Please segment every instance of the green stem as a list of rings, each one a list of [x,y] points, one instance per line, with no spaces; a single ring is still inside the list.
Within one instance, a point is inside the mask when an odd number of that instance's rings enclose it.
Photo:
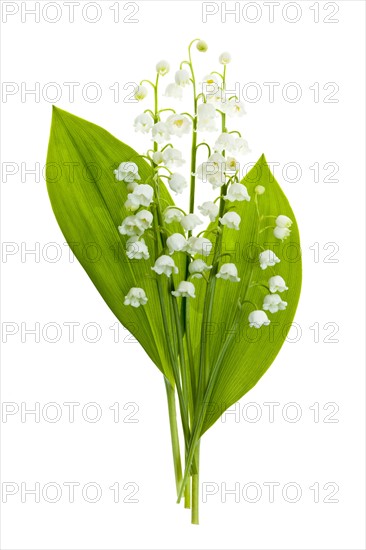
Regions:
[[[186,509],[190,509],[191,507],[191,484],[192,483],[188,482],[185,487],[184,496],[184,506]]]
[[[176,409],[175,396],[175,391],[169,381],[165,377],[165,383],[167,396],[170,428],[173,457],[174,468],[176,485],[177,494],[179,494],[180,485],[182,480],[182,468],[179,438],[177,423]]]
[[[140,84],[141,86],[143,83],[147,83],[150,84],[155,90],[156,86],[156,85],[153,84],[150,80],[145,79],[141,81]]]
[[[192,383],[190,379],[190,371],[187,367],[185,354],[183,330],[179,313],[177,299],[172,297],[173,314],[175,321],[178,334],[178,343],[180,362],[180,369],[182,384],[183,395],[187,404],[188,402],[188,410],[189,418],[193,421],[194,408],[192,390]],[[187,483],[185,487],[184,500],[185,498],[185,508],[191,508],[191,498],[190,483]],[[186,456],[188,453],[188,441],[186,440],[185,448],[186,450]],[[169,292],[173,287],[174,289],[172,281],[169,287]],[[189,298],[185,298],[186,302],[189,302]]]
[[[224,345],[219,355],[219,359],[210,373],[210,371],[207,359],[207,349],[205,333],[206,328],[211,320],[215,287],[215,280],[216,264],[221,251],[222,235],[220,231],[215,242],[213,262],[212,261],[213,268],[210,273],[205,297],[201,331],[200,365],[196,406],[196,416],[198,413],[198,419],[191,437],[190,449],[185,464],[185,472],[180,493],[178,499],[178,503],[189,477],[192,464],[198,469],[196,462],[196,447],[200,437],[200,432],[202,428],[207,407],[207,393],[211,394],[213,387],[213,381],[216,377],[218,370],[217,366],[221,357],[225,354],[227,347],[227,341]],[[227,185],[223,185],[221,193],[219,211],[219,217],[222,217],[225,207],[225,203],[224,196],[227,190]],[[226,115],[222,112],[222,133],[226,132]],[[226,81],[226,64],[222,75],[223,79],[222,87],[225,89]],[[225,150],[221,153],[225,157]],[[220,221],[217,226],[220,227]],[[228,340],[232,339],[229,336]]]
[[[157,279],[158,293],[163,322],[164,329],[167,336],[167,343],[169,355],[172,367],[177,390],[179,404],[183,430],[185,442],[187,443],[189,439],[189,414],[183,394],[180,377],[178,362],[176,359],[177,355],[172,347],[169,335],[169,327],[168,312],[164,295],[164,290],[162,284],[161,278],[158,274]],[[164,238],[159,229],[159,225],[163,228],[163,221],[159,201],[158,186],[158,182],[155,187],[155,191],[157,196],[156,215],[153,222],[156,233],[160,235],[161,245],[163,249],[165,245]],[[159,122],[158,97],[158,91],[159,73],[157,73],[156,82],[154,89],[154,122]],[[154,141],[154,151],[158,151],[158,144]],[[157,244],[157,252],[156,257],[159,257],[159,248]]]
[[[192,344],[191,338],[190,315],[190,302],[188,299],[186,306],[186,338],[187,352],[190,371],[192,398],[194,404],[196,400],[196,377],[194,367],[194,362]]]
[[[195,187],[195,180],[196,164],[197,142],[197,101],[195,97],[194,102],[194,108],[195,116],[193,122],[192,147],[191,145],[191,166],[190,189],[189,212],[192,213],[194,212]]]
[[[179,493],[177,502],[180,502],[186,484],[190,475],[192,464],[198,472],[195,458],[196,448],[200,440],[202,428],[204,423],[206,413],[218,374],[227,350],[235,334],[235,331],[231,329],[235,326],[237,318],[240,313],[240,309],[237,308],[229,335],[220,351],[218,358],[210,374],[210,376],[204,396],[200,404],[200,409],[196,416],[197,420],[193,428],[190,442],[188,455],[186,456],[184,476]]]
[[[269,229],[273,228],[272,229],[276,226],[271,225],[273,226],[267,226],[263,228],[260,230],[259,229],[259,234],[263,233],[264,232],[268,229]]]
[[[215,288],[216,264],[221,251],[222,233],[220,230],[215,241],[213,260],[212,263],[213,267],[209,275],[207,288],[204,302],[201,329],[200,363],[198,387],[198,396],[196,405],[198,409],[201,405],[201,401],[206,385],[209,372],[209,367],[207,359],[207,328],[211,320],[212,310]],[[227,185],[223,185],[220,197],[219,218],[222,217],[225,207],[225,201],[224,196],[226,193]],[[226,115],[222,113],[222,132],[226,132]],[[226,77],[226,66],[225,64],[223,75],[223,89],[225,89]],[[218,221],[218,230],[222,224]],[[221,155],[225,156],[225,151],[223,151]]]
[[[208,152],[208,154],[209,158],[211,155],[211,149],[210,147],[207,143],[203,142],[202,142],[200,143],[196,146],[196,149],[197,151],[200,146],[205,146],[207,148]]]
[[[177,364],[176,357],[172,349],[170,340],[169,327],[166,305],[164,297],[164,290],[162,287],[160,276],[158,274],[157,278],[158,292],[159,298],[163,321],[163,324],[167,339],[167,342],[170,359],[172,366],[174,377],[176,383],[181,416],[184,435],[186,443],[189,439],[189,428],[188,413],[181,386],[179,368]]]
[[[185,399],[188,404],[187,411],[193,411],[193,406],[191,389],[191,385],[188,378],[189,374],[186,364],[185,357],[185,352],[183,342],[183,331],[180,318],[177,299],[172,297],[173,313],[176,325],[178,336],[178,345],[180,361],[180,368],[182,384],[183,395]],[[169,286],[169,291],[174,288],[172,281]],[[186,300],[190,300],[187,297]]]
[[[199,462],[200,442],[198,442],[195,452],[196,472],[192,474],[192,504],[191,523],[198,525],[199,523],[199,495],[200,497],[199,490]]]
[[[196,159],[197,147],[197,109],[198,101],[196,95],[196,84],[194,71],[192,61],[191,51],[191,47],[194,41],[192,41],[188,48],[189,52],[189,64],[191,72],[193,88],[194,105],[193,124],[192,140],[191,155],[191,166],[190,189],[189,212],[192,213],[194,212],[195,186]]]

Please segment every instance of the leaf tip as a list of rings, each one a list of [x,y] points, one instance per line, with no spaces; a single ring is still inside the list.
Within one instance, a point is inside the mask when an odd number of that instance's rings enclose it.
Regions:
[[[266,158],[264,153],[262,153],[262,155],[260,157],[259,161],[264,163],[267,164]]]

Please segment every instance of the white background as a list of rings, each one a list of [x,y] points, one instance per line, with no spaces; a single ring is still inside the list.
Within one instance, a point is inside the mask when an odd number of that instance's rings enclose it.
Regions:
[[[2,401],[27,404],[56,402],[62,407],[62,418],[55,423],[29,415],[23,423],[19,412],[2,420],[2,481],[31,486],[56,482],[64,489],[60,502],[34,502],[34,495],[21,502],[20,490],[2,505],[2,549],[65,549],[364,549],[364,364],[363,360],[364,206],[364,2],[313,3],[279,3],[273,22],[269,22],[269,7],[259,1],[236,21],[230,15],[224,23],[220,12],[202,22],[202,2],[138,1],[137,23],[113,22],[112,1],[98,2],[102,17],[95,24],[84,20],[81,11],[87,2],[81,1],[72,24],[64,2],[58,2],[61,18],[56,24],[46,21],[58,14],[52,6],[37,24],[31,14],[21,21],[21,9],[34,7],[34,2],[1,2],[20,8],[2,24],[2,79],[30,89],[39,81],[41,96],[38,101],[29,94],[23,102],[20,92],[2,99],[3,163],[13,163],[19,171],[3,181],[2,238],[14,255],[3,256],[3,327],[18,329],[3,345]],[[137,343],[125,341],[127,332],[121,327],[118,344],[110,327],[117,322],[78,263],[71,261],[50,206],[43,177],[25,174],[21,167],[44,166],[51,118],[51,100],[42,96],[45,84],[56,81],[63,93],[56,105],[94,122],[142,151],[147,143],[131,129],[134,117],[141,112],[141,105],[125,103],[124,84],[154,77],[155,62],[168,58],[174,71],[185,55],[187,43],[198,36],[210,44],[207,54],[195,54],[198,77],[218,68],[217,57],[224,49],[232,53],[228,81],[243,84],[257,82],[263,95],[258,102],[246,102],[247,116],[239,121],[252,150],[245,161],[254,162],[263,151],[270,162],[281,163],[274,172],[295,210],[301,233],[304,265],[303,291],[295,321],[302,332],[291,332],[294,343],[287,342],[272,367],[255,388],[237,404],[238,418],[231,414],[218,421],[202,441],[201,479],[219,490],[201,505],[201,526],[190,526],[189,512],[175,504],[175,492],[163,379]],[[255,503],[228,494],[226,503],[220,485],[243,488],[249,482],[259,484],[263,496]],[[120,483],[122,500],[131,491],[122,487],[129,482],[138,484],[137,503],[114,502],[110,485]],[[103,491],[98,503],[87,503],[80,494],[83,484],[95,481]],[[88,402],[98,402],[103,416],[96,424],[83,420],[81,409]],[[79,92],[88,82],[97,82],[103,91],[100,101],[90,102]],[[291,504],[281,495],[284,484],[296,482],[303,492],[299,501]],[[284,100],[282,90],[288,82],[297,82],[303,94],[297,103]],[[98,323],[102,332],[99,342],[89,343],[81,335],[86,323]],[[52,345],[41,329],[50,322],[61,326],[61,339]],[[293,172],[281,172],[287,163],[297,163],[302,171],[299,181],[290,181]],[[334,182],[323,181],[331,170],[322,167],[331,161],[340,167]],[[65,402],[79,402],[74,423],[69,423]],[[38,322],[41,330],[40,343],[23,331]],[[122,409],[128,403],[137,403],[136,423],[122,421],[134,408]],[[323,101],[333,88],[323,89],[330,81],[340,86],[331,103]],[[64,482],[80,482],[71,504]],[[79,82],[74,101],[69,101],[66,82]],[[52,263],[50,241],[63,250],[60,260]],[[278,482],[274,502],[270,503],[266,482]],[[110,85],[120,82],[121,100],[114,103]],[[296,410],[285,405],[295,402],[302,416],[296,423],[287,420]],[[323,501],[331,492],[327,482],[340,487],[332,503]],[[74,343],[69,342],[66,322],[76,322]],[[269,101],[267,82],[278,82],[273,103]],[[273,423],[269,421],[267,402],[278,402]],[[115,424],[110,406],[120,403],[120,421]],[[20,254],[22,249],[35,247],[40,246],[40,256]],[[334,245],[324,251],[329,242],[339,247],[331,262],[324,261]],[[335,323],[339,328],[333,342],[324,342]],[[314,503],[314,482],[320,485],[320,502]],[[319,182],[314,181],[314,162],[320,164]],[[313,403],[319,403],[319,422],[314,421]],[[120,2],[120,20],[131,12]],[[320,94],[318,103],[311,88],[318,81]],[[314,323],[319,323],[319,342],[314,342]],[[319,260],[314,262],[314,243],[319,243]],[[323,422],[326,416],[339,407],[331,419],[339,422]],[[247,420],[259,412],[263,415],[255,423]],[[324,23],[325,16],[340,20],[335,23]],[[313,20],[318,4],[319,22]],[[299,21],[291,23],[298,9]],[[94,18],[93,6],[86,16]]]

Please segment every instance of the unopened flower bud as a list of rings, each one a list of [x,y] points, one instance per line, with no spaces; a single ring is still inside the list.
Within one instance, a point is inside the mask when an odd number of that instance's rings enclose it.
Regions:
[[[265,187],[261,185],[257,185],[254,190],[257,195],[261,195],[264,194],[265,191]]]
[[[208,48],[208,46],[206,42],[202,40],[199,40],[196,45],[197,50],[201,52],[206,52]]]

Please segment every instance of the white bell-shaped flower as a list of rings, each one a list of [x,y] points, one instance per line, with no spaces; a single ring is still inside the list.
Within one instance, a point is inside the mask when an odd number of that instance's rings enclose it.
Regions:
[[[156,65],[156,70],[161,76],[165,76],[169,71],[170,70],[170,66],[169,63],[165,60],[160,60]]]
[[[273,233],[274,237],[282,241],[286,239],[290,236],[291,232],[291,230],[290,229],[286,227],[281,227],[277,226],[273,229]]]
[[[160,144],[165,142],[169,140],[170,136],[169,130],[167,124],[163,122],[157,122],[152,128],[152,137],[153,141]]]
[[[178,86],[185,87],[185,86],[190,84],[191,83],[191,79],[190,75],[187,70],[183,69],[179,70],[175,73],[175,81]]]
[[[226,163],[225,164],[225,168],[227,172],[238,172],[240,168],[240,165],[236,158],[232,157],[227,157]]]
[[[208,103],[212,104],[215,108],[220,110],[222,109],[223,97],[223,93],[222,89],[215,85],[210,86],[212,87],[207,87],[206,94],[207,103]]]
[[[226,181],[225,175],[224,173],[226,165],[226,158],[219,153],[213,153],[208,159],[207,161],[201,164],[197,167],[195,175],[204,182],[208,181],[213,187],[215,189],[224,185]]]
[[[221,266],[219,272],[216,274],[216,278],[219,278],[233,282],[239,282],[240,278],[238,277],[238,273],[236,265],[233,263],[226,263]]]
[[[270,323],[270,321],[267,316],[265,312],[261,310],[255,310],[250,313],[248,317],[250,327],[259,328],[264,325],[264,326],[268,326]]]
[[[180,222],[185,231],[190,231],[194,230],[197,226],[203,224],[202,220],[195,214],[191,213],[182,217],[181,222]]]
[[[159,275],[165,274],[169,278],[173,272],[176,274],[178,273],[178,269],[175,264],[174,261],[171,257],[166,255],[161,255],[155,262],[154,267],[150,268],[154,271]]]
[[[138,197],[132,195],[132,193],[128,195],[129,198],[125,201],[124,205],[127,211],[134,212],[139,209],[140,205],[140,202]]]
[[[216,121],[217,113],[214,105],[207,103],[202,103],[198,105],[197,113],[198,117],[198,130],[203,131],[216,131]]]
[[[147,303],[148,299],[145,292],[142,288],[134,287],[132,287],[128,292],[124,300],[124,305],[131,305],[131,306],[136,308]]]
[[[145,184],[138,184],[134,189],[132,193],[128,194],[128,199],[132,201],[138,201],[139,206],[143,206],[148,207],[151,203],[153,199],[153,189],[151,185]]]
[[[164,159],[163,154],[161,151],[155,151],[152,155],[152,159],[154,163],[158,165],[162,163]]]
[[[176,297],[195,298],[195,288],[193,284],[193,283],[186,281],[181,281],[178,286],[177,290],[170,292]]]
[[[215,74],[210,73],[203,78],[201,84],[213,85],[214,84],[218,85],[220,83],[217,75]]]
[[[282,292],[289,289],[288,288],[284,280],[281,276],[277,275],[272,277],[268,280],[268,286],[271,293]]]
[[[164,222],[168,224],[175,222],[180,222],[184,215],[183,212],[176,208],[167,208],[164,212],[163,214]]]
[[[127,191],[132,193],[135,188],[138,184],[136,181],[133,181],[128,183],[127,182],[126,189],[129,190]]]
[[[240,229],[240,225],[241,219],[240,215],[235,212],[229,212],[223,215],[225,216],[218,218],[221,223],[221,224],[231,229],[239,230]]]
[[[187,243],[187,242],[185,238],[182,234],[178,233],[175,233],[170,236],[166,239],[166,244],[169,250],[170,255],[171,255],[175,252],[177,252],[184,251],[186,247]]]
[[[272,313],[275,313],[281,310],[285,310],[287,306],[287,302],[282,301],[281,297],[277,294],[270,294],[264,297],[263,307],[263,310],[268,311]]]
[[[212,243],[209,239],[202,237],[197,237],[191,236],[186,242],[185,251],[192,255],[199,254],[205,256],[209,256],[211,252],[212,248]]]
[[[140,236],[144,231],[141,226],[136,216],[127,216],[122,222],[122,223],[118,228],[119,231],[122,235],[135,236],[135,235]]]
[[[225,184],[226,180],[224,172],[217,172],[216,174],[208,177],[208,181],[211,185],[214,191],[221,187]]]
[[[233,149],[232,153],[233,152],[239,155],[245,155],[249,153],[250,149],[248,143],[244,138],[240,137],[236,137],[234,141]]]
[[[168,117],[166,123],[169,131],[171,135],[175,135],[176,136],[181,137],[185,134],[189,134],[192,124],[191,120],[187,116],[178,114],[173,114]]]
[[[202,205],[198,206],[198,210],[200,211],[203,216],[208,216],[211,222],[215,221],[216,217],[218,216],[219,210],[219,206],[213,202],[211,201],[207,201],[202,204]]]
[[[149,252],[144,240],[139,238],[138,236],[132,236],[127,240],[126,247],[126,254],[129,259],[145,259],[145,260],[149,259]]]
[[[204,261],[200,259],[196,259],[191,262],[188,267],[189,273],[190,273],[192,278],[202,278],[203,273],[212,269],[212,266],[208,266]]]
[[[279,215],[276,219],[276,225],[281,228],[290,228],[293,223],[293,221],[288,217],[284,215]]]
[[[136,213],[135,216],[137,223],[141,229],[143,231],[144,231],[150,228],[152,224],[153,218],[153,216],[151,212],[147,210],[142,210]]]
[[[182,99],[183,95],[183,91],[181,86],[180,86],[175,83],[169,83],[167,87],[164,94],[167,97],[177,99]]]
[[[134,98],[139,101],[143,100],[146,96],[147,96],[148,92],[147,88],[144,86],[137,86],[134,94]]]
[[[227,200],[231,202],[238,201],[250,201],[250,197],[247,190],[246,186],[240,183],[234,183],[229,186],[229,187],[226,195],[224,196],[225,200]]]
[[[219,63],[225,65],[231,62],[231,54],[228,52],[223,52],[219,57]]]
[[[165,165],[170,169],[182,166],[185,162],[182,158],[182,152],[172,147],[167,147],[162,153],[162,159]]]
[[[208,74],[202,79],[201,84],[206,84],[210,85],[214,84],[218,85],[220,82],[220,81],[217,75],[212,73]]]
[[[233,116],[241,117],[245,115],[246,113],[245,109],[244,104],[243,102],[236,99],[237,98],[232,98],[228,100],[226,100],[223,104],[223,109],[225,113],[229,116]]]
[[[196,174],[197,178],[203,181],[207,181],[209,176],[214,175],[219,171],[223,173],[225,163],[225,159],[220,153],[215,153],[209,157],[208,160],[200,164],[196,169],[195,176]]]
[[[214,74],[210,74],[205,76],[201,83],[201,86],[202,92],[206,97],[207,101],[208,101],[213,97],[211,96],[216,96],[220,91],[220,96],[221,94],[221,89],[219,85],[219,81],[216,75]]]
[[[142,113],[136,117],[134,121],[134,125],[135,131],[139,131],[145,134],[149,132],[153,126],[154,122],[153,119],[149,113]]]
[[[180,195],[187,186],[187,182],[184,176],[178,173],[174,173],[169,179],[168,182],[170,189]]]
[[[220,153],[225,150],[225,151],[230,152],[234,152],[235,146],[235,136],[236,135],[225,132],[220,134],[216,141],[214,146],[215,150],[219,152]]]
[[[280,260],[273,251],[269,250],[265,250],[259,254],[259,258],[260,266],[262,270],[266,269],[267,267],[271,267],[280,262]]]
[[[117,169],[113,171],[117,181],[123,181],[128,183],[132,183],[136,181],[141,179],[138,172],[138,168],[136,164],[132,162],[122,162]]]

